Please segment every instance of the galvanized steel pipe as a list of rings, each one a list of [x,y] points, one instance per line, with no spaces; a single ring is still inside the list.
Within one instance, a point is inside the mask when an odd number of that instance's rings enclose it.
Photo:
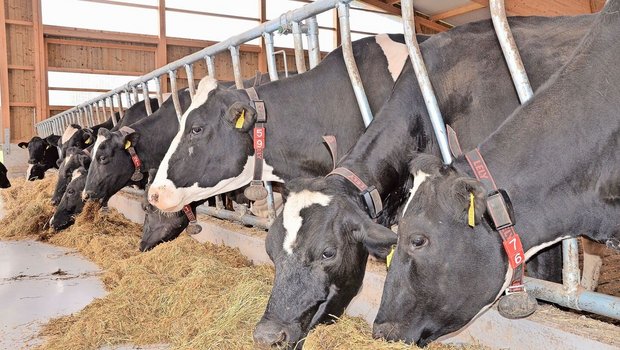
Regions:
[[[292,22],[292,31],[294,42],[294,49],[295,55],[296,67],[298,74],[304,73],[306,70],[305,57],[303,47],[303,41],[302,34],[299,22]]]
[[[119,117],[122,118],[124,117],[124,114],[122,102],[122,98],[120,94],[121,93],[117,94],[116,93],[117,100],[119,107]]]
[[[272,82],[278,80],[278,76],[274,51],[273,34],[271,33],[264,33],[263,35],[265,42],[265,52],[268,68],[269,75]]]
[[[356,99],[365,125],[367,127],[373,119],[373,117],[365,92],[359,72],[354,58],[351,39],[349,19],[349,6],[348,2],[342,2],[338,4],[338,14],[341,31],[342,50],[345,63]]]
[[[215,78],[216,71],[215,68],[214,60],[212,56],[207,56],[206,55],[205,60],[207,67],[208,75],[211,77]]]
[[[177,82],[176,75],[176,71],[171,71],[168,73],[169,77],[171,86],[171,96],[173,100],[173,103],[178,120],[180,121],[183,113],[181,108],[179,99],[178,94]]]
[[[186,64],[185,67],[188,83],[188,87],[192,101],[194,97],[196,92],[194,80],[193,70],[193,66],[190,64]]]
[[[235,83],[237,89],[242,89],[244,88],[243,81],[241,74],[240,62],[239,49],[237,46],[232,46],[229,48],[232,60]]]
[[[288,66],[286,52],[285,50],[280,50],[275,52],[274,53],[274,57],[278,54],[282,54],[283,58],[283,62],[284,66],[285,77],[288,77],[289,75],[288,70]]]
[[[204,214],[222,219],[236,221],[241,223],[245,225],[249,225],[257,227],[264,229],[268,229],[270,225],[269,219],[264,218],[260,218],[252,215],[246,214],[242,214],[224,209],[218,209],[213,207],[207,206],[202,205],[197,208],[197,213]]]
[[[319,35],[318,23],[315,15],[306,19],[307,28],[307,34],[308,50],[309,62],[310,70],[316,66],[320,63],[321,57],[319,42],[318,33]]]
[[[402,13],[405,39],[408,49],[410,60],[412,63],[419,86],[423,96],[427,109],[442,156],[444,163],[449,165],[452,161],[452,157],[449,149],[445,124],[442,117],[434,91],[419,48],[415,31],[414,12],[412,0],[401,0],[401,9]]]
[[[142,89],[143,99],[145,105],[146,113],[147,111],[147,116],[149,116],[153,113],[151,108],[149,92],[148,86],[148,82],[144,82],[140,85],[142,85]]]

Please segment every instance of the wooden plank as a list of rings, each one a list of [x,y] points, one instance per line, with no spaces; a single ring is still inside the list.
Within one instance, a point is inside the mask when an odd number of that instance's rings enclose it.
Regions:
[[[14,143],[21,141],[26,141],[33,137],[35,111],[34,107],[27,106],[19,107],[15,106],[10,108],[11,127],[10,134],[11,142]]]
[[[415,21],[416,23],[420,23],[420,25],[434,30],[439,32],[443,32],[449,29],[451,29],[450,28],[436,22],[434,22],[423,17],[416,15],[415,17]]]
[[[96,92],[105,93],[110,91],[110,89],[103,89],[85,88],[81,88],[61,87],[49,87],[48,90],[51,91],[61,91],[82,92]]]
[[[590,0],[590,8],[592,13],[595,13],[600,11],[604,6],[606,1],[604,0]]]
[[[104,48],[111,48],[115,49],[136,51],[155,52],[157,51],[157,48],[152,46],[134,45],[124,44],[120,44],[109,42],[97,42],[81,40],[73,40],[54,38],[47,39],[48,44],[68,45],[75,46],[89,47]]]
[[[115,32],[109,31],[95,30],[44,25],[43,28],[45,36],[65,37],[102,40],[116,41],[137,43],[157,45],[158,44],[158,40],[157,36],[151,35],[136,34]]]
[[[218,17],[224,18],[235,19],[255,21],[260,21],[260,18],[252,17],[240,16],[224,14],[219,13],[215,13],[200,11],[190,10],[177,8],[167,7],[166,8],[167,11],[182,13],[198,15]]]
[[[7,41],[7,53],[8,63],[17,65],[34,66],[34,61],[35,53],[33,37],[33,28],[31,27],[8,25],[6,27]]]
[[[204,48],[215,44],[219,42],[214,41],[180,38],[175,38],[167,37],[167,45],[184,46],[189,47]],[[248,44],[243,44],[239,46],[240,51],[251,52],[260,52],[260,47],[256,45]]]
[[[17,70],[34,71],[36,67],[32,66],[16,65],[10,64],[12,65],[8,65],[8,69],[11,70]]]
[[[59,67],[49,66],[48,71],[64,72],[77,73],[104,74],[115,75],[131,75],[140,76],[145,74],[150,71],[132,71],[112,70],[102,69],[80,68],[75,68]]]
[[[363,2],[374,7],[386,12],[387,13],[395,15],[401,16],[401,10],[391,5],[386,4],[386,3],[379,0],[361,0],[361,2]]]
[[[260,50],[258,54],[258,70],[262,73],[268,72],[268,68],[266,56],[265,46],[265,42],[264,37],[260,38],[259,46]],[[257,0],[259,4],[260,14],[259,19],[261,24],[266,21],[266,0]]]
[[[28,21],[33,21],[33,16],[32,18],[33,12],[32,7],[30,1],[20,0],[5,0],[5,13],[6,19]]]
[[[25,102],[36,103],[36,93],[37,91],[35,85],[35,71],[19,70],[11,70],[9,73],[9,88],[8,93],[10,102]]]
[[[5,144],[4,134],[4,130],[11,127],[10,109],[9,102],[9,83],[7,37],[5,14],[6,0],[0,0],[0,100],[2,115],[0,118],[0,143]]]
[[[134,51],[121,49],[108,48],[86,47],[54,44],[48,43],[48,66],[68,68],[117,71],[133,73],[136,72],[148,72],[156,68],[155,56],[155,52]]]
[[[479,9],[486,7],[482,4],[476,3],[471,3],[466,5],[462,6],[440,13],[434,15],[429,18],[432,21],[436,21],[460,15]]]
[[[36,103],[32,102],[11,102],[8,104],[12,107],[36,107]]]
[[[33,26],[33,22],[31,21],[18,20],[10,19],[5,19],[6,23],[9,24],[15,25],[32,27]]]
[[[46,118],[47,102],[47,93],[45,90],[47,77],[47,73],[45,69],[45,56],[44,51],[46,48],[43,35],[41,5],[41,0],[30,0],[32,4],[34,28],[33,33],[33,38],[35,51],[34,68],[35,66],[34,84],[35,89],[34,91],[36,107],[36,122],[41,121]],[[32,132],[36,134],[36,129]]]
[[[535,0],[506,0],[505,3],[507,14],[514,16],[529,16],[533,15],[546,16],[575,15],[591,13],[590,0],[573,0],[569,1],[563,0],[549,0],[545,1]],[[470,0],[474,2],[488,7],[488,0]]]
[[[167,46],[166,25],[165,0],[159,0],[158,5],[158,19],[159,25],[158,40],[157,49],[155,57],[155,65],[158,67],[162,67],[168,63]],[[170,90],[166,79],[160,79],[162,93],[166,93]]]

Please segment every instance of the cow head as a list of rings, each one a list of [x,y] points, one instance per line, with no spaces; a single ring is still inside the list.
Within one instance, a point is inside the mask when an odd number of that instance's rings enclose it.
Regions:
[[[44,158],[44,152],[52,146],[43,139],[35,135],[29,142],[22,142],[18,143],[18,147],[28,150],[29,154],[28,164],[36,164],[42,162]]]
[[[68,185],[56,210],[50,221],[50,225],[54,230],[58,231],[66,228],[73,224],[75,220],[75,216],[83,210],[84,203],[81,197],[81,193],[85,185],[88,172],[88,170],[82,167],[81,167],[73,171],[71,181]]]
[[[75,124],[70,124],[65,130],[60,140],[61,152],[61,158],[66,157],[67,150],[71,147],[76,147],[80,149],[83,149],[93,144],[96,138],[91,129],[87,128],[83,128],[79,125]]]
[[[289,191],[283,212],[271,226],[266,241],[266,249],[275,266],[276,273],[274,284],[266,310],[254,332],[254,341],[262,346],[283,345],[294,347],[316,324],[333,320],[331,315],[340,316],[361,287],[369,251],[376,255],[385,256],[389,250],[378,250],[375,241],[377,237],[392,237],[392,243],[396,243],[396,235],[388,229],[373,222],[355,199],[343,194],[343,187],[329,183],[340,181],[335,177],[311,179],[296,179],[286,184]]]
[[[139,141],[139,134],[136,132],[126,132],[122,130],[112,132],[104,128],[100,128],[92,152],[92,159],[87,178],[83,194],[85,199],[98,200],[110,197],[125,186],[130,183],[132,174],[134,173],[135,168],[130,155],[127,149],[130,146],[135,146]]]
[[[140,244],[140,251],[147,251],[152,249],[160,243],[175,240],[189,224],[189,220],[186,215],[182,212],[163,213],[149,203],[146,199],[142,204],[145,215],[142,238]],[[149,183],[145,191],[147,193],[157,170],[152,168],[149,172]],[[192,209],[195,210],[196,205],[192,205]]]
[[[438,158],[428,155],[421,155],[410,164],[415,183],[405,208],[404,215],[399,224],[399,238],[386,279],[380,308],[373,327],[373,336],[390,340],[402,340],[424,346],[429,342],[463,327],[482,310],[497,298],[507,277],[507,263],[499,236],[491,230],[483,217],[486,209],[485,202],[486,192],[481,184],[474,179],[461,175],[451,166],[444,166]],[[470,205],[470,193],[474,196],[474,227],[469,227],[468,216]],[[383,243],[386,248],[392,243],[387,238]]]
[[[9,180],[7,176],[8,172],[7,168],[5,167],[3,163],[0,162],[0,188],[7,188],[11,187],[10,181]]]
[[[45,173],[48,168],[46,165],[39,163],[33,165],[29,165],[26,176],[27,180],[30,181],[40,180],[44,179]]]
[[[89,168],[91,160],[90,156],[77,147],[71,147],[66,150],[66,156],[63,161],[62,159],[58,160],[60,164],[58,174],[58,178],[54,192],[51,201],[53,205],[58,205],[70,181],[71,181],[73,172],[80,167],[87,169]]]
[[[248,98],[244,91],[219,88],[216,80],[206,76],[200,83],[198,91],[191,105],[181,118],[179,130],[162,161],[152,186],[149,191],[149,201],[163,211],[179,211],[185,204],[242,187],[250,181],[253,161],[253,149],[251,131],[256,118],[255,110],[247,104]]]

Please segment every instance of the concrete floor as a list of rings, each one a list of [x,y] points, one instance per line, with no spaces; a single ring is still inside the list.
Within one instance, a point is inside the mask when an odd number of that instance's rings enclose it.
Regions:
[[[40,325],[51,318],[78,312],[95,298],[103,296],[105,292],[103,285],[97,277],[99,270],[96,265],[86,260],[71,250],[33,241],[0,241],[0,349],[14,349],[27,348],[38,343],[34,338],[40,329]]]

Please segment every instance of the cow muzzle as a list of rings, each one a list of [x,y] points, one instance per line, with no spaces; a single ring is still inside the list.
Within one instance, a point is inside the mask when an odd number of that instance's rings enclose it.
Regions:
[[[150,186],[148,194],[148,201],[154,206],[165,212],[176,212],[181,210],[184,206],[182,194],[170,180],[167,179],[160,182],[155,182]]]
[[[262,320],[257,325],[253,333],[254,342],[256,347],[268,349],[272,347],[281,347],[289,344],[291,338],[285,327],[276,322],[266,320]]]

